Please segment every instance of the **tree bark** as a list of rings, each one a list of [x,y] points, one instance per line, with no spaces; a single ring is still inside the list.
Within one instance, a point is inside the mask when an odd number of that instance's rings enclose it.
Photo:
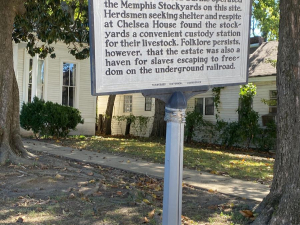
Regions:
[[[24,149],[20,135],[19,108],[19,94],[17,82],[14,71],[13,62],[12,35],[14,20],[16,13],[19,13],[25,1],[21,0],[0,0],[0,76],[0,164],[4,164],[9,161],[14,162],[25,162],[20,157],[29,157],[29,153]]]
[[[164,121],[165,111],[165,104],[162,100],[156,99],[155,100],[155,111],[153,125],[151,136],[156,137],[165,137],[166,135],[166,122]]]
[[[257,210],[260,214],[253,224],[258,225],[280,225],[278,224],[296,225],[300,225],[300,218],[299,214],[300,210],[300,62],[300,2],[297,0],[280,0],[280,20],[279,41],[277,67],[278,108],[277,115],[277,145],[276,158],[274,168],[274,177],[270,193],[259,206]]]
[[[104,133],[107,135],[111,135],[111,126],[113,111],[114,104],[116,96],[117,95],[109,95],[106,111],[105,119],[104,124],[105,125],[104,129]]]

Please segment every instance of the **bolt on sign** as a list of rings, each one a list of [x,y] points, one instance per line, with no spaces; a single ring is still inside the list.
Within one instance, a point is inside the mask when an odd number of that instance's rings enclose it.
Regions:
[[[223,86],[247,83],[248,58],[251,5],[252,1],[246,0],[100,0],[89,0],[92,85],[92,95],[100,95],[130,93],[149,91],[168,93],[175,91],[195,91],[201,87]]]

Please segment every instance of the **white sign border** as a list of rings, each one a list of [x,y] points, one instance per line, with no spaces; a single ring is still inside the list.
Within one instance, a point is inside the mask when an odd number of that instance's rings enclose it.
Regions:
[[[94,28],[95,30],[94,21],[94,0],[89,0],[89,28],[90,50],[90,58],[91,80],[91,94],[94,96],[100,96],[118,94],[142,93],[146,96],[155,95],[168,94],[173,93],[178,91],[185,92],[194,92],[206,90],[216,87],[221,87],[232,86],[243,85],[248,83],[249,71],[249,63],[250,41],[250,33],[251,23],[252,7],[253,0],[249,1],[250,7],[249,18],[250,16],[249,23],[249,28],[247,34],[248,38],[247,47],[248,45],[247,57],[248,55],[246,74],[246,82],[232,83],[221,84],[211,85],[189,86],[184,87],[164,88],[159,88],[134,90],[120,91],[110,92],[96,93],[96,73],[95,68],[96,64],[95,59],[95,35]],[[244,44],[246,43],[241,43]]]

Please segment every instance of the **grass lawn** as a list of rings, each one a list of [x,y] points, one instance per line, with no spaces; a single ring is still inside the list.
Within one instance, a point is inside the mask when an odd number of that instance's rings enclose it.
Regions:
[[[270,184],[273,178],[273,169],[274,159],[266,154],[265,155],[254,151],[249,151],[243,152],[222,150],[220,146],[205,147],[199,144],[192,145],[184,146],[184,167],[201,171],[209,172],[213,174],[228,176],[235,178],[267,184]],[[76,148],[105,153],[110,153],[123,155],[163,164],[165,155],[165,140],[154,140],[147,138],[141,138],[137,139],[133,138],[115,137],[102,137],[98,136],[90,137],[71,137],[70,138],[57,140],[55,143]]]

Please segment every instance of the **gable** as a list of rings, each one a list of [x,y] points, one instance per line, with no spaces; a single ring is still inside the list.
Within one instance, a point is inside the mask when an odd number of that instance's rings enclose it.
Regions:
[[[254,53],[250,55],[249,64],[249,77],[268,76],[276,75],[276,68],[270,63],[266,61],[269,60],[277,60],[278,46],[278,42],[276,41],[272,41],[270,42],[266,42],[261,45]]]

